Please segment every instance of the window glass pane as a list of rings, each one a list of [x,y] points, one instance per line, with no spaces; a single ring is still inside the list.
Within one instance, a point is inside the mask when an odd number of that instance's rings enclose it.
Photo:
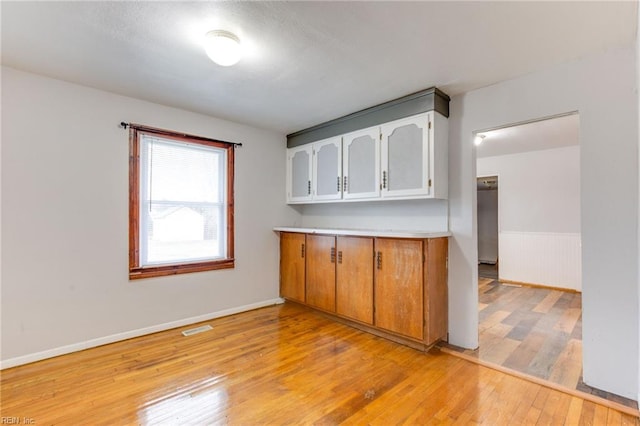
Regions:
[[[225,257],[224,249],[225,231],[221,224],[224,215],[222,206],[173,204],[152,204],[148,212],[146,228],[142,234],[146,234],[146,258],[146,264],[165,263],[174,263],[178,261],[190,261],[216,259]]]
[[[226,150],[190,144],[178,143],[157,138],[145,137],[141,145],[140,210],[140,262],[141,266],[222,259],[226,257],[226,199],[225,195],[226,181]]]
[[[143,150],[147,151],[149,166],[151,173],[148,177],[150,198],[154,200],[195,201],[222,202],[222,194],[220,180],[224,175],[220,169],[225,163],[222,158],[225,154],[226,150],[194,145],[190,145],[148,137],[143,138]]]

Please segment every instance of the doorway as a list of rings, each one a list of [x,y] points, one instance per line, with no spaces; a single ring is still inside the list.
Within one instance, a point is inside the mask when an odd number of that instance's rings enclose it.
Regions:
[[[593,391],[582,382],[582,341],[580,199],[580,171],[579,114],[568,114],[476,133],[479,282],[479,349],[467,352],[482,361],[546,380],[565,387],[588,392]]]
[[[481,176],[477,178],[477,212],[478,234],[478,274],[480,278],[497,280],[499,276],[498,269],[498,234],[498,176]]]

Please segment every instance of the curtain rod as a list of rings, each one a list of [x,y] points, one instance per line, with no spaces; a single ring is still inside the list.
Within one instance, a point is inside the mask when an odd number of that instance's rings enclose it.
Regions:
[[[223,141],[204,137],[191,135],[183,133],[171,131],[166,130],[137,124],[133,123],[128,123],[123,121],[119,123],[119,127],[121,127],[124,129],[130,128],[138,130],[147,131],[160,134],[171,135],[185,137],[202,140],[214,142],[220,142],[229,144],[235,147],[241,147],[244,145],[242,143]]]

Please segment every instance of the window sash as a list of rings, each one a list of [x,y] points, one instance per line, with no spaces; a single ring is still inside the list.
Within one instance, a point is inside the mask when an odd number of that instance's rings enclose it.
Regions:
[[[225,259],[227,257],[226,248],[226,204],[220,203],[206,203],[155,201],[146,201],[140,203],[140,262],[141,266],[149,266],[178,263],[197,262]],[[153,250],[153,246],[159,246],[160,244],[152,240],[149,235],[150,223],[153,221],[149,213],[151,203],[155,206],[162,205],[171,206],[180,208],[184,207],[188,208],[192,207],[199,208],[210,208],[216,211],[217,220],[215,226],[217,238],[213,240],[204,239],[202,242],[211,241],[212,245],[215,243],[214,249],[217,254],[208,256],[190,256],[186,257],[172,256],[168,257],[164,255],[164,260],[151,260],[149,259],[157,256],[150,256],[150,252],[159,251]],[[172,245],[177,245],[175,241]],[[166,250],[170,250],[169,246]]]
[[[140,163],[141,167],[140,192],[139,196],[140,240],[139,262],[142,267],[169,264],[218,260],[226,258],[226,244],[222,244],[226,238],[224,230],[226,229],[225,210],[221,205],[226,205],[226,169],[225,165],[226,151],[218,148],[187,144],[153,136],[143,135],[141,139]],[[153,185],[157,186],[160,182],[153,182],[154,172],[161,172],[165,164],[154,163],[154,152],[162,148],[172,150],[174,154],[190,155],[195,154],[199,151],[203,154],[216,154],[217,163],[217,198],[223,201],[216,203],[200,201],[191,201],[154,199]],[[152,217],[152,207],[164,206],[183,207],[195,212],[191,207],[199,207],[218,206],[218,219],[215,224],[217,237],[216,254],[204,255],[194,255],[191,251],[195,250],[201,253],[206,250],[206,245],[193,242],[187,243],[176,241],[163,243],[155,241],[149,231],[156,221]],[[152,252],[154,259],[149,259]],[[209,172],[216,173],[216,169]],[[164,245],[164,250],[159,248]],[[176,251],[183,253],[177,254]]]

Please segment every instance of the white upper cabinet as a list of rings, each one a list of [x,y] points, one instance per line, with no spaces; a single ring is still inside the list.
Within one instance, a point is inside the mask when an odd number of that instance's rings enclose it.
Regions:
[[[312,196],[314,200],[338,200],[342,198],[342,139],[339,137],[335,137],[312,144],[313,154]]]
[[[287,203],[298,203],[398,199],[435,198],[442,199],[448,198],[448,119],[434,110],[369,128],[293,148],[287,149]]]
[[[343,136],[343,199],[365,199],[378,198],[380,195],[380,137],[379,126],[359,131],[353,132]]]
[[[387,123],[381,126],[382,141],[381,146],[382,168],[382,197],[388,197],[429,196],[432,183],[430,171],[430,138],[431,118],[432,114],[426,113]]]
[[[307,202],[312,200],[312,190],[311,186],[312,174],[312,163],[313,153],[311,145],[304,145],[299,147],[293,148],[287,150],[287,203],[294,203]]]

